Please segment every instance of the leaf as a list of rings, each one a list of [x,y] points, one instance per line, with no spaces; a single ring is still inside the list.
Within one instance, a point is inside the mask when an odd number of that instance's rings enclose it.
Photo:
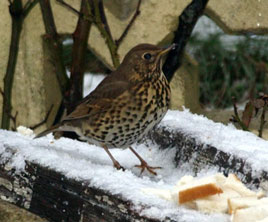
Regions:
[[[252,119],[254,107],[251,101],[249,101],[246,105],[242,115],[242,122],[246,125],[244,126],[249,127],[250,121],[251,123],[251,117]]]

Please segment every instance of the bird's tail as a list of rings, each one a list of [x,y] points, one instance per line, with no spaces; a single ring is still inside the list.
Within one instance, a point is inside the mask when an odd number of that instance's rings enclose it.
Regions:
[[[34,137],[34,139],[42,137],[52,132],[59,131],[60,131],[59,126],[60,128],[61,124],[57,124],[53,126],[52,127],[40,133]]]

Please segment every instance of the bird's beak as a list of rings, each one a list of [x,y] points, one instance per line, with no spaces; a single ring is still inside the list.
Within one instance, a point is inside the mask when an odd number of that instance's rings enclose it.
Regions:
[[[164,48],[159,52],[158,56],[160,57],[167,53],[171,50],[175,49],[177,46],[178,45],[174,43],[169,46]]]
[[[162,68],[162,63],[161,58],[171,50],[175,49],[177,46],[178,45],[174,43],[172,44],[171,45],[160,50],[157,56],[155,64],[158,64],[159,63]]]

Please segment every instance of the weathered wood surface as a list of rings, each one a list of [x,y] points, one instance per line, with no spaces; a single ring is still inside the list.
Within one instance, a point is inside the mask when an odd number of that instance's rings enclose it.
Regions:
[[[187,136],[182,132],[174,130],[169,129],[164,127],[157,127],[148,137],[161,148],[165,149],[169,147],[176,147],[176,154],[174,158],[175,163],[178,168],[187,161],[191,167],[192,171],[196,173],[203,169],[211,167],[217,168],[219,172],[222,172],[226,175],[233,173],[237,175],[241,180],[245,184],[250,187],[259,187],[264,183],[268,181],[268,169],[264,171],[258,172],[254,172],[250,163],[245,160],[234,155],[229,153],[224,152],[211,145],[198,143],[195,138]]]
[[[12,148],[6,147],[5,158],[0,155],[0,195],[1,199],[11,202],[51,221],[96,222],[132,222],[136,221],[145,222],[158,222],[159,220],[144,217],[139,215],[139,212],[135,211],[132,203],[117,195],[112,195],[106,190],[102,190],[89,186],[87,181],[77,181],[70,179],[59,173],[34,163],[27,162],[25,172],[17,172],[7,164],[8,158],[15,154]],[[237,174],[247,185],[259,187],[260,183],[267,180],[268,176],[266,171],[256,173],[252,172],[252,166],[244,160],[228,153],[221,152],[215,147],[209,145],[197,143],[195,138],[189,137],[180,132],[162,127],[158,127],[148,136],[152,141],[158,144],[160,148],[167,149],[172,147],[176,147],[177,151],[174,159],[178,169],[183,163],[188,162],[194,172],[198,172],[202,169],[212,166],[218,168],[218,170],[227,174],[231,172]],[[167,218],[167,221],[173,221]],[[4,158],[7,162],[3,162]]]
[[[109,194],[109,191],[106,191],[94,188],[88,186],[86,181],[82,182],[77,181],[67,178],[63,175],[47,168],[33,163],[27,162],[25,172],[23,173],[17,173],[13,168],[7,168],[5,163],[2,163],[0,167],[0,198],[13,203],[51,221],[60,222],[64,221],[73,222],[132,222],[136,221],[145,222],[156,222],[159,220],[156,220],[140,216],[138,213],[131,209],[132,205],[129,201],[123,200],[123,198],[119,196]]]

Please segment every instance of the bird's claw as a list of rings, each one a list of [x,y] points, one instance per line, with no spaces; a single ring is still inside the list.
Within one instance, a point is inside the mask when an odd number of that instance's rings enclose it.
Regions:
[[[125,171],[125,168],[120,165],[119,162],[115,161],[117,162],[114,162],[114,166],[117,170],[121,170]]]
[[[148,165],[147,162],[144,161],[143,163],[142,161],[140,165],[135,165],[135,167],[140,168],[141,168],[140,176],[144,171],[146,168],[147,170],[147,171],[156,176],[158,174],[153,170],[158,169],[162,169],[162,167],[153,167]]]

